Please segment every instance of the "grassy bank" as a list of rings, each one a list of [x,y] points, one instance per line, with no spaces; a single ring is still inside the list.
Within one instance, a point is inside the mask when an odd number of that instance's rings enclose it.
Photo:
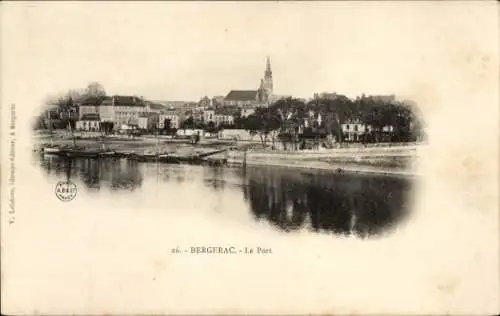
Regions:
[[[408,164],[392,158],[376,162],[336,160],[327,161],[320,159],[298,160],[274,159],[254,159],[251,157],[247,157],[247,165],[256,166],[269,166],[304,169],[314,169],[335,172],[342,172],[368,174],[372,174],[398,176],[416,176],[414,169],[408,166]]]
[[[349,172],[377,174],[400,175],[410,176],[415,174],[416,148],[408,148],[394,147],[389,150],[385,149],[371,149],[362,151],[342,150],[342,149],[323,151],[309,152],[295,152],[285,153],[277,151],[247,151],[246,162],[249,165],[257,165],[278,166],[292,168],[316,169],[343,172]],[[244,155],[242,151],[230,153],[230,162],[242,164]]]

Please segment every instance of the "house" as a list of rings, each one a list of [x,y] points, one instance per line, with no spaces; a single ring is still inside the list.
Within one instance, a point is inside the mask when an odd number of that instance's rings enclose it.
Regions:
[[[213,108],[207,108],[203,113],[203,120],[206,124],[207,123],[211,121],[215,123],[215,109]]]
[[[306,118],[304,118],[304,126],[305,128],[312,127],[320,127],[323,122],[323,117],[321,113],[320,112],[316,112],[312,110],[311,109],[308,113],[308,117]]]
[[[234,123],[234,117],[237,112],[239,112],[239,109],[235,108],[220,108],[214,110],[214,123],[217,125],[233,125]]]
[[[197,102],[185,102],[182,106],[182,110],[184,114],[187,112],[189,112],[193,113],[197,112],[200,108]]]
[[[99,131],[100,129],[100,119],[99,114],[93,113],[89,114],[86,114],[82,116],[80,120],[76,121],[76,130],[85,131]]]
[[[89,96],[91,97],[86,98],[80,102],[79,107],[79,119],[81,119],[84,115],[89,114],[99,114],[99,108],[101,104],[104,100],[111,98],[109,97],[105,97],[103,96],[99,97],[93,96]]]
[[[159,122],[159,116],[160,114],[152,112],[144,112],[139,114],[139,116],[137,120],[138,129],[151,130],[158,128]]]
[[[102,121],[114,122],[117,127],[124,124],[129,125],[138,125],[138,120],[140,113],[146,112],[146,104],[143,100],[135,96],[122,96],[116,95],[107,98],[99,105],[99,114]]]
[[[366,124],[360,120],[358,119],[354,119],[352,120],[347,120],[345,123],[341,124],[341,128],[342,132],[345,136],[345,140],[347,141],[356,142],[361,140],[361,136],[372,131],[372,127]]]
[[[165,126],[165,122],[166,120],[170,120],[170,127],[173,128],[179,129],[180,127],[181,121],[183,120],[184,116],[179,110],[170,110],[164,112],[160,114],[159,119],[159,128],[164,130]]]

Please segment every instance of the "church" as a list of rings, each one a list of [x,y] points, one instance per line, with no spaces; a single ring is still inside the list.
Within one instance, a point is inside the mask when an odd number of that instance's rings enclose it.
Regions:
[[[273,80],[270,59],[271,58],[267,57],[266,68],[264,73],[264,77],[260,83],[259,89],[255,90],[231,90],[224,99],[224,105],[227,106],[250,107],[255,106],[267,106],[272,102],[273,98]]]

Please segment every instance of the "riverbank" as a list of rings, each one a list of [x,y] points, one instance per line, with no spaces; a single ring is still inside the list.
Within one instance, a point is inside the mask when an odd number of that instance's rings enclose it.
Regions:
[[[265,166],[289,168],[311,169],[342,173],[342,172],[412,177],[418,175],[415,171],[416,154],[418,146],[400,146],[356,148],[343,148],[316,150],[292,151],[280,151],[261,148],[259,144],[239,144],[238,149],[212,155],[202,159],[208,163],[216,163],[226,162],[231,165]],[[216,140],[205,140],[195,145],[167,140],[162,140],[151,138],[107,138],[101,141],[91,140],[78,140],[77,144],[90,151],[100,149],[104,146],[107,150],[130,154],[149,154],[170,152],[176,155],[187,156],[198,155],[220,149],[232,147],[233,143]],[[64,138],[52,140],[55,145],[73,145],[72,139]],[[51,140],[43,137],[37,139],[36,144],[39,146]]]
[[[136,137],[132,138],[126,137],[107,137],[100,139],[80,139],[76,140],[77,146],[83,147],[87,150],[92,151],[99,150],[104,148],[110,151],[125,152],[141,154],[142,153],[150,153],[175,152],[181,154],[191,154],[220,149],[228,146],[232,144],[231,142],[225,142],[214,140],[206,140],[194,145],[185,140],[160,139],[145,137]],[[66,137],[54,138],[51,142],[50,137],[38,137],[34,139],[34,146],[35,150],[40,148],[47,144],[51,143],[58,146],[73,146],[73,139]]]
[[[317,151],[306,151],[290,153],[267,151],[247,151],[245,156],[245,152],[241,151],[230,151],[228,157],[228,163],[232,164],[241,165],[245,164],[251,166],[267,166],[306,169],[313,169],[334,172],[342,172],[412,177],[419,175],[416,171],[417,153],[417,147],[387,147],[383,148],[372,148],[359,150],[345,149],[340,149]]]
[[[337,162],[339,163],[330,163],[322,161],[316,161],[312,160],[306,161],[294,161],[296,162],[279,160],[275,161],[260,161],[249,159],[248,158],[247,163],[248,166],[268,166],[285,168],[304,169],[322,170],[323,171],[339,173],[349,173],[392,176],[415,177],[419,175],[414,170],[405,170],[403,169],[378,166],[371,166],[358,163],[359,164],[352,164]]]

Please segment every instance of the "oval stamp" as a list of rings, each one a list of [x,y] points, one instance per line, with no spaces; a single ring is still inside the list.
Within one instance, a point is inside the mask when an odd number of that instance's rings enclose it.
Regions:
[[[70,201],[74,199],[77,193],[77,188],[76,184],[75,184],[69,180],[65,181],[60,181],[56,184],[55,193],[56,195],[61,201],[66,202]]]

